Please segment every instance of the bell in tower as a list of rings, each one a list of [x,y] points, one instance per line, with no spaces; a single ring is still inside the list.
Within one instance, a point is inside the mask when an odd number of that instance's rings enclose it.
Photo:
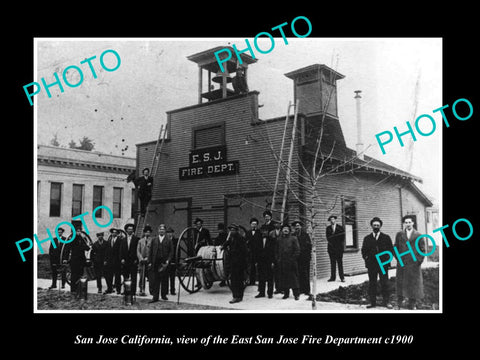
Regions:
[[[199,71],[198,88],[198,104],[202,103],[203,99],[210,101],[226,98],[230,96],[247,93],[248,92],[247,77],[247,71],[248,65],[256,62],[257,60],[246,54],[241,54],[242,64],[238,65],[238,60],[231,59],[222,63],[225,70],[223,73],[214,54],[225,47],[217,47],[186,57],[190,60],[198,64]],[[205,92],[203,80],[204,71],[207,72],[206,90]],[[226,47],[233,52],[233,48]],[[235,72],[235,77],[230,76]],[[214,84],[218,84],[217,88]],[[229,83],[233,88],[229,87]]]

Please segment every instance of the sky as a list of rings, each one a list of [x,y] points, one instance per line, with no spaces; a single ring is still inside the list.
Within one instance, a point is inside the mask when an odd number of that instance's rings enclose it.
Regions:
[[[260,119],[285,116],[289,100],[293,102],[293,81],[283,74],[313,64],[325,64],[346,77],[337,82],[338,112],[347,145],[354,150],[357,140],[355,90],[361,90],[362,139],[368,155],[420,177],[425,181],[418,186],[428,195],[439,200],[441,188],[441,143],[443,127],[440,114],[432,111],[442,106],[442,40],[437,38],[288,38],[288,44],[276,37],[274,49],[268,54],[255,53],[258,62],[248,67],[248,89],[259,91]],[[48,98],[44,89],[34,98],[37,129],[37,143],[48,145],[56,133],[61,146],[67,147],[71,140],[77,141],[85,136],[93,140],[96,151],[135,158],[136,144],[157,139],[161,124],[166,123],[166,111],[197,104],[197,85],[198,69],[196,64],[188,60],[187,56],[218,46],[236,45],[240,49],[245,48],[245,38],[216,38],[194,39],[173,38],[123,39],[65,39],[36,38],[36,82],[44,78],[47,84],[54,82],[54,71],[61,77],[65,68],[71,65],[81,67],[84,77],[80,86],[72,88],[64,85],[63,94],[56,85],[50,88],[52,98]],[[422,114],[431,115],[437,122],[436,132],[426,137],[417,135],[417,141],[413,143],[413,158],[406,147],[401,147],[396,139],[385,147],[386,155],[382,154],[374,135],[398,127],[399,131],[407,130],[406,121],[410,121],[413,128],[415,119]],[[108,49],[116,50],[122,60],[118,70],[109,72],[102,69],[99,60],[101,54]],[[98,78],[93,77],[87,65],[79,62],[96,55],[92,62]],[[104,56],[105,65],[111,69],[117,63],[111,52]],[[79,81],[77,72],[71,69],[67,76],[72,84]],[[268,49],[271,41],[261,38],[259,44],[260,49]],[[427,133],[431,126],[428,122],[421,122],[420,127]]]

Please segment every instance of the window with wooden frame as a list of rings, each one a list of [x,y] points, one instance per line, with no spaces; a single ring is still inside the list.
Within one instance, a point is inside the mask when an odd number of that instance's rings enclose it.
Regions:
[[[72,191],[72,217],[78,216],[78,215],[82,214],[83,202],[83,197],[84,185],[78,184],[73,184]]]
[[[113,189],[113,216],[115,218],[121,218],[122,216],[122,202],[123,188],[115,187]]]
[[[98,207],[103,205],[103,201],[104,187],[95,185],[93,187],[93,209],[95,209]],[[97,218],[102,218],[103,213],[103,209],[100,209],[96,211],[95,216]]]
[[[196,126],[192,128],[192,149],[208,148],[216,146],[225,145],[225,122],[216,122],[218,123],[208,124],[209,125]]]
[[[345,230],[345,249],[358,249],[357,216],[357,207],[356,200],[349,198],[342,198],[342,208],[343,222]]]
[[[50,187],[50,207],[49,216],[52,217],[60,217],[61,215],[61,210],[62,188],[62,183],[51,182]]]

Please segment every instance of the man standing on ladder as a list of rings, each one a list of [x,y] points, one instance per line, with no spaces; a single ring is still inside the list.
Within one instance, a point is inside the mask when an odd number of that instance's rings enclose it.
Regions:
[[[142,217],[145,217],[147,207],[152,195],[153,177],[149,176],[150,172],[149,168],[144,168],[142,172],[143,176],[140,177],[135,180],[135,184],[138,190],[138,196],[140,200],[140,212]]]
[[[153,181],[153,177],[155,177],[158,166],[160,160],[160,156],[167,133],[167,128],[162,125],[158,137],[152,159],[151,167],[153,176],[150,176],[150,168],[143,168],[142,174],[144,175],[134,180],[134,183],[138,192],[138,197],[140,201],[140,215],[137,219],[137,224],[136,222],[137,229],[142,229],[147,223],[147,216],[148,206],[152,196]],[[127,178],[127,182],[131,181],[132,175]]]

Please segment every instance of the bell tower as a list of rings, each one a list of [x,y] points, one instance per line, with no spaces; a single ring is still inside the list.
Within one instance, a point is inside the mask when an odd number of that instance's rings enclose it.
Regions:
[[[302,143],[315,150],[318,137],[322,135],[322,148],[326,153],[330,153],[333,148],[346,147],[345,140],[338,116],[337,97],[337,80],[343,79],[345,76],[337,72],[325,65],[321,64],[315,64],[284,74],[294,81],[294,99],[299,101],[298,112],[303,113],[306,117],[302,126]]]
[[[226,71],[222,72],[219,65],[214,53],[223,49],[228,49],[233,53],[234,49],[230,47],[223,47],[219,46],[199,53],[188,56],[187,59],[198,64],[198,103],[201,104],[204,99],[210,101],[227,98],[227,97],[248,92],[247,77],[247,73],[248,65],[256,62],[258,60],[244,53],[240,55],[243,63],[240,65],[237,59],[230,59],[222,63]],[[225,52],[219,54],[222,61],[226,58]],[[203,76],[206,71],[206,76],[205,82]],[[231,74],[235,74],[235,77],[232,78]]]
[[[299,100],[299,107],[298,112],[302,113],[308,116],[313,115],[325,115],[338,120],[337,101],[337,80],[343,79],[345,76],[337,72],[325,65],[321,64],[314,64],[288,73],[284,75],[294,81],[294,98]]]

